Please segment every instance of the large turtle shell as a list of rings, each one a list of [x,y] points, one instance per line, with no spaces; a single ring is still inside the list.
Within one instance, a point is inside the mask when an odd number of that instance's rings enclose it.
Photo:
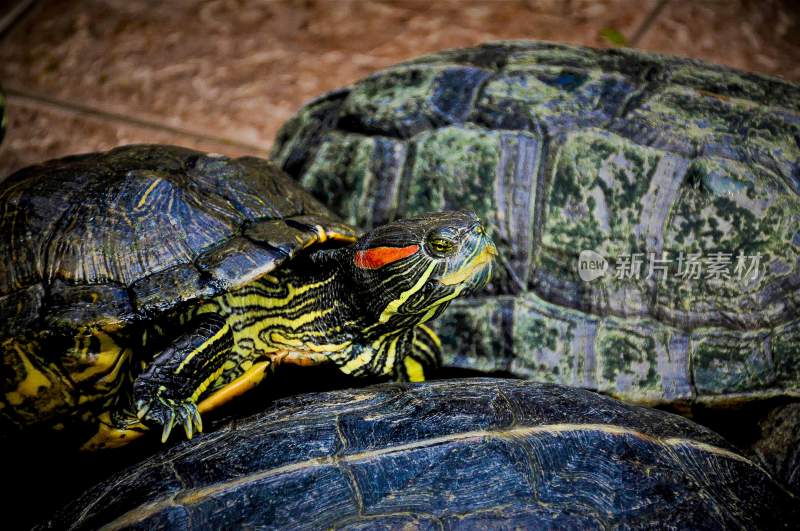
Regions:
[[[588,391],[554,385],[488,378],[431,382],[417,385],[387,384],[362,389],[300,395],[276,402],[265,412],[161,452],[93,487],[46,522],[45,527],[64,529],[176,528],[363,529],[478,529],[490,527],[541,529],[790,529],[799,521],[795,500],[754,463],[736,453],[721,437],[679,416],[623,403]]]
[[[401,216],[432,210],[468,208],[476,211],[489,228],[505,263],[493,283],[494,296],[456,301],[435,325],[443,339],[445,366],[504,372],[532,379],[582,386],[644,403],[704,402],[709,404],[800,394],[800,87],[783,81],[686,60],[624,50],[600,50],[536,42],[502,42],[432,55],[385,70],[309,104],[283,128],[272,155],[283,167],[339,214],[368,228]],[[716,254],[730,278],[705,278],[686,280],[675,276],[680,254],[711,262]],[[607,275],[590,283],[581,279],[576,267],[582,250],[598,252],[608,263]],[[759,276],[741,281],[735,271],[739,254],[760,258]],[[638,254],[642,262],[640,278],[615,278],[623,259]],[[650,254],[659,259],[664,252],[673,261],[667,278],[657,270],[647,279]],[[748,268],[757,258],[742,262]]]
[[[6,257],[0,268],[0,308],[4,335],[22,334],[31,329],[77,328],[92,324],[123,326],[137,319],[148,319],[192,299],[208,297],[243,284],[271,270],[313,241],[319,217],[331,220],[327,228],[353,235],[351,227],[335,222],[335,216],[269,161],[251,157],[232,159],[173,146],[131,145],[105,152],[67,157],[21,170],[3,181],[0,193],[0,256]],[[316,216],[306,226],[303,216]]]

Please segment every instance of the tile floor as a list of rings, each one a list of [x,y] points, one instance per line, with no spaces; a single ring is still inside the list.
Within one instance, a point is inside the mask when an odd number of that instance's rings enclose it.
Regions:
[[[701,59],[800,81],[800,3],[790,0],[375,0],[208,0],[8,0],[0,1],[0,81],[8,96],[9,130],[0,150],[0,178],[27,164],[67,154],[108,148],[119,144],[141,142],[173,143],[229,154],[267,154],[279,126],[309,99],[389,65],[431,51],[499,39],[534,38],[606,47],[622,45]]]

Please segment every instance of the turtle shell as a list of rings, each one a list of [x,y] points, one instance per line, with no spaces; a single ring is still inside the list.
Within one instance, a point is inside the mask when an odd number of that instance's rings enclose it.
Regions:
[[[0,307],[4,335],[22,334],[31,329],[75,328],[91,324],[121,325],[140,319],[149,319],[195,298],[208,297],[243,284],[271,270],[316,239],[320,219],[330,221],[323,229],[353,235],[353,229],[336,221],[336,217],[270,162],[252,157],[234,159],[173,146],[131,145],[105,152],[67,157],[21,170],[5,180],[0,195],[0,255],[11,258],[0,264]]]
[[[510,373],[522,377],[585,387],[644,403],[698,402],[728,404],[744,399],[800,395],[800,87],[784,81],[687,60],[624,50],[601,50],[536,42],[501,42],[428,56],[384,70],[308,105],[283,128],[272,154],[282,167],[335,211],[366,228],[406,215],[433,210],[468,208],[477,212],[489,229],[505,263],[492,284],[493,296],[456,301],[437,323],[447,366]],[[702,266],[701,279],[678,278],[679,259],[696,255]],[[580,276],[582,250],[604,274],[589,282]],[[640,274],[624,277],[626,262]],[[648,268],[665,257],[664,270]],[[707,277],[713,266],[726,274]]]
[[[267,411],[167,449],[93,487],[46,522],[42,527],[60,529],[179,528],[362,529],[545,528],[574,529],[790,529],[797,521],[796,501],[758,466],[733,450],[720,436],[682,417],[620,402],[588,391],[549,384],[487,378],[431,382],[415,385],[385,384],[362,389],[300,395],[275,402]]]

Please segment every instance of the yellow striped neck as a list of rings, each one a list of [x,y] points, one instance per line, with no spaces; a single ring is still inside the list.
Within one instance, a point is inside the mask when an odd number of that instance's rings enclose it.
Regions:
[[[296,261],[243,287],[218,296],[197,309],[197,314],[211,312],[219,314],[227,320],[233,336],[237,355],[247,359],[268,358],[283,352],[324,353],[347,374],[389,374],[408,349],[413,338],[413,329],[420,319],[415,316],[371,316],[365,303],[358,298],[364,296],[342,268],[320,267],[307,260]]]

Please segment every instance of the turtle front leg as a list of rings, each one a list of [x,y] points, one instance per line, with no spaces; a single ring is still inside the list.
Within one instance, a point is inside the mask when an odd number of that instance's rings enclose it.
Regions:
[[[168,347],[158,354],[146,370],[135,379],[133,386],[133,405],[139,419],[163,426],[161,442],[166,442],[174,425],[182,424],[189,439],[194,433],[202,431],[202,423],[197,405],[198,399],[223,372],[224,363],[229,357],[234,344],[232,334],[226,320],[216,314],[208,313],[197,316],[189,325],[189,331],[175,339]]]
[[[424,382],[427,375],[441,365],[441,341],[435,332],[425,325],[418,325],[415,329],[411,347],[400,363],[396,363],[394,377],[396,381]]]
[[[423,382],[426,378],[426,372],[430,372],[441,364],[441,343],[437,335],[425,325],[418,325],[414,328],[388,332],[362,341],[354,342],[348,349],[330,354],[330,359],[336,363],[343,373],[355,376],[368,376],[385,377],[390,376],[396,381]]]

